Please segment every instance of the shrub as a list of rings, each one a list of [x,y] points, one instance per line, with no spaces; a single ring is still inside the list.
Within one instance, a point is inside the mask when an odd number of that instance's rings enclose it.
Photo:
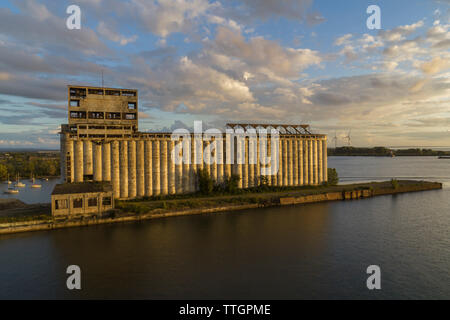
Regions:
[[[339,179],[338,174],[335,168],[328,168],[327,172],[328,176],[328,180],[327,184],[331,186],[337,185],[339,181]]]
[[[391,181],[391,185],[393,189],[398,189],[399,185],[399,183],[396,179],[392,178]]]
[[[232,176],[226,177],[224,185],[224,191],[227,193],[234,194],[238,192],[239,188],[238,189],[238,184],[240,180],[240,176],[235,174],[230,175]]]
[[[205,195],[208,195],[212,193],[214,189],[215,180],[213,180],[210,176],[209,172],[205,169],[200,169],[197,174],[199,185],[199,192]]]

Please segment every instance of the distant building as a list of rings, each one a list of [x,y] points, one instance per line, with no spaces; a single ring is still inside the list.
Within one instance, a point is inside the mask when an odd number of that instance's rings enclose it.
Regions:
[[[114,201],[112,185],[110,183],[100,182],[84,182],[82,183],[66,183],[56,185],[51,195],[52,215],[55,216],[66,216],[89,215],[100,215],[104,212],[114,208]]]

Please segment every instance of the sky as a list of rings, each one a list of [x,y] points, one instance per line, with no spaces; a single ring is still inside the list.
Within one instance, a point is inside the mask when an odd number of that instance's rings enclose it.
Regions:
[[[100,0],[54,1],[39,0],[8,1],[2,0],[0,6],[0,148],[59,148],[58,130],[61,123],[67,123],[67,84],[101,86],[103,71],[104,86],[139,89],[140,131],[171,131],[178,128],[192,128],[194,120],[202,120],[205,127],[223,128],[227,122],[310,124],[312,132],[329,134],[330,145],[336,134],[339,146],[349,144],[346,138],[350,133],[352,146],[450,146],[450,0],[349,0],[343,1],[321,0],[243,0],[239,1],[177,0]],[[68,29],[66,8],[74,3],[81,9],[81,29]],[[381,13],[381,30],[369,29],[366,22],[370,15],[365,11],[369,5],[378,5]]]

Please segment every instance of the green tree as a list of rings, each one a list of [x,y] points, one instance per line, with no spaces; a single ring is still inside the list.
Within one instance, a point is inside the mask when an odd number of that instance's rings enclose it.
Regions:
[[[207,195],[212,193],[214,188],[215,181],[211,178],[209,173],[206,169],[202,169],[198,171],[197,175],[199,184],[199,188],[201,193]]]
[[[333,186],[333,185],[337,185],[339,181],[337,170],[334,168],[328,168],[328,180],[327,184]]]
[[[7,176],[8,171],[6,166],[2,164],[0,164],[0,180],[4,180],[8,177]]]

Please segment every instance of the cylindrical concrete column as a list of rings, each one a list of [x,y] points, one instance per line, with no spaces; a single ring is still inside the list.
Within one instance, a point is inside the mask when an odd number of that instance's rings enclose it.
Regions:
[[[279,156],[278,161],[279,159],[278,167],[277,182],[277,186],[283,186],[283,141],[281,137],[279,139],[279,148],[278,146],[279,152]]]
[[[216,148],[217,146],[217,182],[221,184],[224,180],[224,151],[223,136],[222,136],[215,142],[217,143]]]
[[[191,150],[192,150],[191,142],[192,140],[190,138],[184,137],[182,142],[183,146],[182,155],[182,178],[181,176],[182,182],[183,188],[182,188],[184,193],[193,192],[191,178],[190,166],[192,162]]]
[[[304,167],[304,185],[309,185],[309,144],[308,139],[303,139],[303,151]]]
[[[298,154],[298,139],[294,138],[292,141],[293,145],[293,170],[294,168],[293,175],[293,185],[298,186],[299,184],[299,177]]]
[[[93,175],[94,181],[102,181],[102,145],[99,143],[95,143],[94,146],[94,166],[93,170],[94,176]]]
[[[120,164],[120,197],[123,198],[128,198],[128,190],[129,186],[128,177],[128,141],[124,140],[123,140],[121,141],[120,142],[120,154],[119,158]]]
[[[278,185],[278,181],[279,160],[280,155],[279,150],[279,145],[275,139],[270,138],[269,143],[270,143],[271,153],[271,168],[272,166],[271,172],[272,176],[271,177],[271,184],[272,186],[276,186]]]
[[[272,185],[273,180],[273,174],[272,176],[273,171],[274,159],[272,151],[273,147],[271,144],[271,140],[269,136],[268,135],[267,142],[267,147],[266,153],[267,151],[267,156],[270,157],[270,161],[268,161],[268,166],[267,164],[266,171],[267,183],[268,185]]]
[[[152,169],[153,171],[152,158],[152,142],[151,140],[147,140],[146,139],[144,148],[145,150],[144,162],[145,186],[145,196],[149,197],[153,195],[153,186]]]
[[[175,159],[175,192],[178,194],[186,192],[186,189],[184,188],[183,177],[183,144],[184,139],[182,140],[174,141],[175,150],[173,151],[174,153]]]
[[[288,168],[289,168],[288,161],[288,143],[287,138],[284,138],[283,141],[283,186],[287,186],[289,185],[289,181],[288,177],[289,173]]]
[[[167,140],[161,140],[160,143],[160,162],[161,184],[161,194],[166,195],[168,194],[168,171],[169,167],[168,160],[168,156],[167,151],[168,147]]]
[[[174,141],[169,140],[167,143],[168,147],[167,153],[168,163],[168,193],[171,194],[175,194],[176,192],[175,179],[175,162],[172,156],[172,152],[174,152],[174,149],[175,145]]]
[[[288,172],[288,185],[290,186],[294,185],[294,181],[293,164],[293,139],[291,138],[289,138],[287,142],[288,142],[288,167],[289,165]]]
[[[267,162],[267,139],[266,137],[262,137],[260,140],[260,157],[261,161],[260,168],[260,182],[266,182],[268,177],[267,176],[267,170],[266,170],[268,165]]]
[[[65,162],[65,166],[66,182],[74,182],[75,180],[75,175],[74,168],[75,164],[74,157],[74,142],[70,138],[66,136],[65,145],[66,145],[65,156],[62,157]]]
[[[326,183],[328,180],[328,173],[327,168],[328,170],[327,163],[327,138],[325,137],[323,141],[323,161],[323,178]]]
[[[255,156],[255,139],[251,136],[248,142],[248,151],[249,171],[248,186],[250,187],[254,187],[255,185],[255,167],[256,161]]]
[[[243,189],[244,184],[243,177],[243,173],[242,166],[244,159],[244,149],[243,149],[245,145],[242,136],[237,137],[236,146],[236,162],[235,166],[236,170],[236,173],[239,177],[238,187]]]
[[[317,142],[317,147],[318,171],[318,183],[321,184],[323,183],[323,168],[322,149],[322,141],[320,138]]]
[[[298,157],[299,175],[299,185],[303,185],[304,183],[303,161],[303,139],[299,139],[298,142]]]
[[[75,168],[74,177],[75,182],[83,182],[84,170],[84,158],[83,154],[84,150],[83,145],[83,141],[78,140],[76,141],[75,142],[75,152],[74,159],[75,163],[74,170]]]
[[[218,157],[217,142],[215,139],[212,141],[211,142],[211,151],[212,149],[211,156],[211,178],[216,181],[217,181],[217,161]]]
[[[194,192],[198,190],[197,171],[198,166],[197,163],[199,160],[198,151],[199,149],[197,143],[198,145],[198,139],[196,134],[192,134],[194,135],[191,135],[191,162],[189,170],[190,188],[190,192]]]
[[[314,184],[314,159],[313,155],[314,151],[313,140],[314,139],[310,138],[308,140],[309,159],[309,184],[312,185]]]
[[[318,143],[317,138],[314,138],[313,141],[313,152],[314,170],[314,184],[317,185],[318,185],[318,149],[317,147]]]
[[[115,199],[120,197],[120,158],[119,153],[120,155],[120,150],[119,141],[113,141],[111,144],[112,162],[111,160],[112,172],[112,182],[114,195]]]
[[[84,140],[84,148],[83,152],[84,158],[84,174],[87,175],[93,175],[93,158],[92,141],[88,140]]]
[[[231,177],[232,171],[232,165],[233,159],[231,146],[232,142],[232,141],[229,134],[228,136],[225,137],[225,146],[224,169],[224,174],[227,178]]]
[[[161,177],[160,170],[161,172],[160,148],[161,150],[160,143],[161,145],[160,140],[156,140],[152,142],[152,168],[153,190],[153,195],[157,195],[161,194]]]
[[[243,160],[244,160],[243,167],[243,188],[248,188],[249,186],[249,159],[248,154],[249,156],[248,148],[249,150],[248,140],[245,136],[243,142],[244,149]]]
[[[137,186],[136,179],[137,181],[136,172],[136,142],[135,140],[131,140],[129,141],[128,142],[128,185],[129,183],[128,192],[128,197],[131,198],[135,198],[137,194]]]
[[[260,149],[260,139],[259,135],[258,135],[255,142],[256,146],[256,155],[255,176],[255,182],[256,186],[260,185],[261,179],[261,165],[260,160],[261,162]]]
[[[102,145],[102,180],[105,181],[111,181],[111,143],[107,143],[105,141]]]
[[[136,159],[137,163],[136,162],[137,168],[137,196],[142,198],[145,194],[145,141],[143,140],[138,140],[137,143],[137,155],[136,153],[137,161]]]

